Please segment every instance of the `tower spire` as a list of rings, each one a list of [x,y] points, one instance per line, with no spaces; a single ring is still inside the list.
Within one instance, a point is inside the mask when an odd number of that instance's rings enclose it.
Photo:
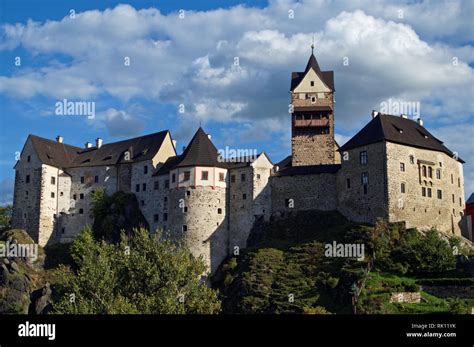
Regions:
[[[314,53],[314,36],[313,34],[312,39],[311,49],[312,51],[312,56]]]

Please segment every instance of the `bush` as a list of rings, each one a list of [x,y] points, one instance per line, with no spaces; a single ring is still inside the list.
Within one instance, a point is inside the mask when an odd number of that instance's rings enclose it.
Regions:
[[[419,284],[421,285],[438,286],[465,286],[474,285],[474,278],[435,278],[431,279],[420,279],[415,282]]]

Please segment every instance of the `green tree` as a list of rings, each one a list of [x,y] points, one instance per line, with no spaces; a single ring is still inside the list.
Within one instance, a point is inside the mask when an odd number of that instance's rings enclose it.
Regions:
[[[0,232],[3,231],[11,229],[11,225],[12,211],[13,209],[11,205],[6,205],[8,206],[0,207]]]
[[[145,229],[136,230],[133,236],[122,235],[120,243],[112,244],[95,240],[90,228],[86,228],[73,243],[71,247],[71,254],[77,266],[75,271],[62,266],[59,272],[54,307],[55,313],[96,314],[183,314],[187,313],[212,314],[220,312],[220,302],[215,291],[207,287],[201,276],[206,269],[203,259],[195,259],[183,245],[166,240],[161,240],[159,232],[150,237]]]

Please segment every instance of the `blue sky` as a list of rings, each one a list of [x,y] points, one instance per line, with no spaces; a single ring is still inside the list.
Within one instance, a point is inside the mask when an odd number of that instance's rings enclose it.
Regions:
[[[474,51],[473,6],[472,1],[451,0],[442,2],[381,0],[337,1],[308,0],[302,1],[283,0],[242,2],[238,1],[70,1],[0,1],[0,110],[3,135],[0,139],[0,205],[12,200],[15,153],[20,151],[29,133],[53,139],[60,133],[67,143],[79,146],[100,136],[107,142],[167,129],[171,131],[180,148],[186,144],[200,124],[211,134],[218,149],[226,147],[265,150],[275,163],[290,153],[290,127],[288,111],[290,73],[304,69],[313,37],[316,45],[315,53],[322,70],[335,70],[336,98],[336,138],[341,145],[370,120],[370,112],[388,101],[419,102],[425,126],[465,160],[466,194],[474,191],[474,160],[472,135],[474,131]],[[92,121],[83,116],[59,116],[54,113],[55,103],[63,100],[96,102],[96,116]],[[16,57],[21,58],[21,66],[14,65]],[[184,105],[185,113],[178,113],[179,105]],[[124,58],[129,58],[130,64],[124,65]]]

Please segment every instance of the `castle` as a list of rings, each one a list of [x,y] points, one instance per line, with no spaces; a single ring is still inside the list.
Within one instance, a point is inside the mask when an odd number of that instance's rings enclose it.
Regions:
[[[101,187],[109,194],[119,191],[134,193],[152,232],[157,229],[167,230],[172,237],[183,239],[193,254],[203,256],[211,271],[215,271],[224,258],[246,246],[248,236],[255,222],[283,217],[294,211],[315,209],[339,211],[351,221],[373,223],[380,217],[392,222],[404,221],[408,227],[428,228],[435,227],[444,232],[460,235],[464,208],[463,161],[447,148],[424,127],[422,120],[412,120],[403,115],[395,116],[373,112],[371,121],[340,148],[334,138],[334,75],[332,71],[322,71],[312,53],[304,71],[291,73],[291,104],[292,154],[276,165],[264,153],[249,158],[222,158],[204,130],[200,127],[182,154],[177,154],[176,144],[168,130],[123,141],[106,144],[99,138],[94,145],[88,143],[82,148],[65,144],[61,135],[54,141],[29,134],[17,164],[14,194],[13,227],[25,229],[39,245],[72,241],[85,225],[92,225],[91,194]]]

